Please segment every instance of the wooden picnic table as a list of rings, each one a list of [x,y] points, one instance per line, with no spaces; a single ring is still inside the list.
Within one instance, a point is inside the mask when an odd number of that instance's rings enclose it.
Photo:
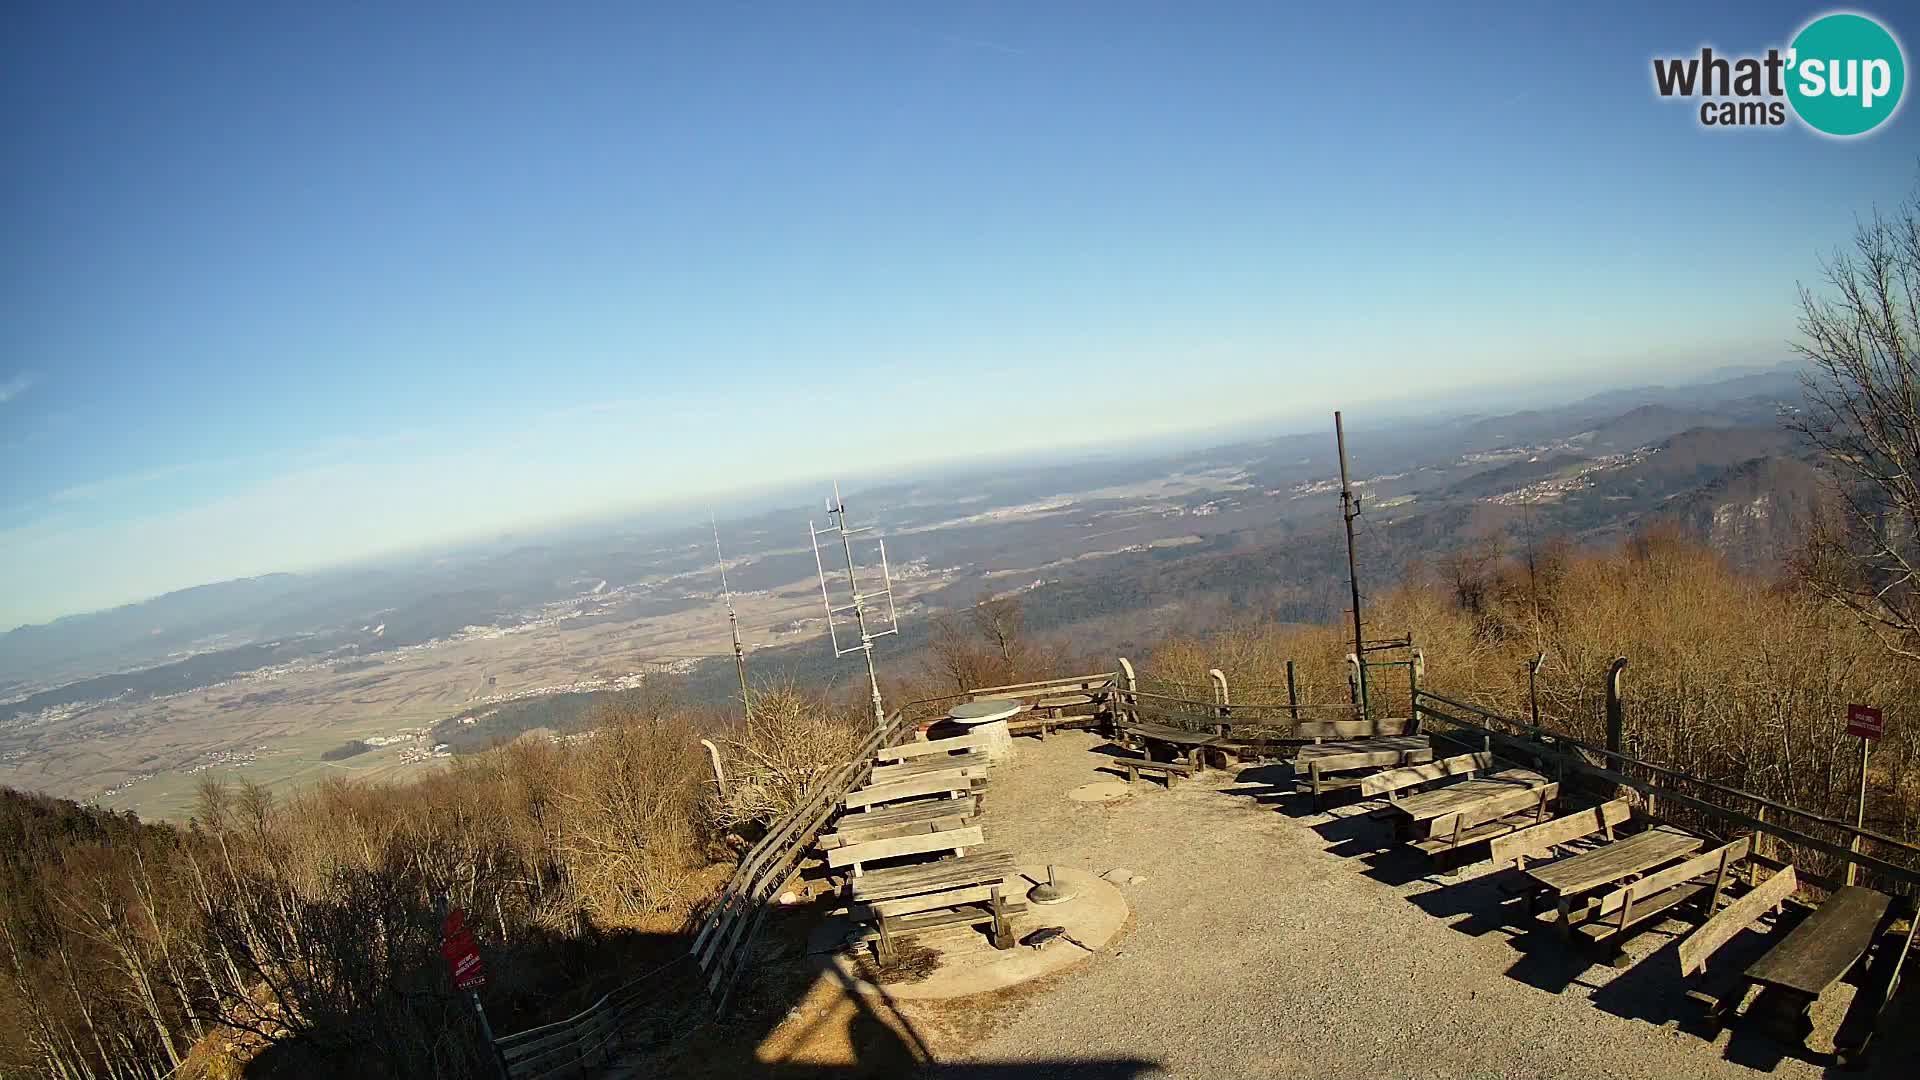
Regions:
[[[1344,759],[1352,757],[1361,763],[1349,767],[1363,767],[1402,764],[1416,764],[1423,760],[1430,760],[1433,753],[1430,736],[1414,735],[1327,742],[1301,747],[1294,757],[1295,770],[1303,771],[1316,760],[1323,761],[1323,771],[1329,771],[1324,759]]]
[[[1789,1042],[1803,1041],[1812,1028],[1809,1011],[1816,1000],[1860,960],[1879,932],[1891,902],[1888,895],[1859,886],[1846,886],[1831,894],[1823,905],[1745,970],[1745,978],[1765,988],[1754,1006],[1775,1035]]]
[[[1457,814],[1470,818],[1478,807],[1501,799],[1518,791],[1530,791],[1546,786],[1550,781],[1544,776],[1531,770],[1512,768],[1405,798],[1389,807],[1402,834],[1422,837],[1429,834],[1434,821]]]
[[[1704,844],[1700,838],[1668,826],[1657,826],[1639,833],[1572,856],[1532,866],[1525,871],[1526,876],[1542,889],[1558,897],[1571,897],[1611,884],[1695,852]]]

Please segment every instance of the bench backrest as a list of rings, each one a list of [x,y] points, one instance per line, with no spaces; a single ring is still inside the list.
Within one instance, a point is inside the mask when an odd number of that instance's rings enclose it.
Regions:
[[[928,741],[914,741],[891,747],[884,747],[877,751],[876,758],[884,764],[926,756],[973,749],[985,749],[988,745],[988,736],[983,732],[968,735]]]
[[[1742,837],[1734,841],[1688,859],[1676,865],[1647,875],[1632,883],[1604,894],[1596,902],[1596,914],[1603,917],[1622,908],[1630,898],[1645,899],[1709,872],[1724,871],[1744,860],[1750,852],[1750,838]]]
[[[1778,905],[1795,892],[1798,884],[1794,867],[1788,864],[1712,917],[1680,943],[1678,950],[1679,963],[1683,977],[1690,976],[1704,968],[1713,954],[1756,920],[1762,913]]]
[[[1631,804],[1626,798],[1619,798],[1607,803],[1497,838],[1490,843],[1490,858],[1495,863],[1548,855],[1554,847],[1625,824],[1631,818]]]
[[[1466,776],[1491,769],[1493,760],[1491,753],[1477,752],[1447,758],[1436,762],[1390,770],[1365,778],[1359,788],[1362,797],[1377,796],[1450,776]]]

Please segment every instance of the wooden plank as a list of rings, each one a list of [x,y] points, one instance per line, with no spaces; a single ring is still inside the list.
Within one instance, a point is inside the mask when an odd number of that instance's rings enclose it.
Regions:
[[[828,852],[828,865],[833,868],[865,863],[887,858],[977,847],[984,843],[983,831],[978,825],[951,830],[913,834],[891,838],[875,839],[836,848]]]
[[[1549,782],[1528,788],[1513,788],[1488,794],[1457,807],[1452,813],[1431,819],[1429,823],[1429,836],[1467,828],[1524,810],[1534,809],[1536,821],[1544,821],[1548,816],[1547,808],[1558,799],[1559,784]]]
[[[1888,918],[1889,930],[1882,938],[1880,949],[1870,962],[1866,977],[1833,1039],[1840,1064],[1847,1068],[1855,1067],[1864,1055],[1893,996],[1897,991],[1904,967],[1915,938],[1915,930],[1920,928],[1920,913],[1908,912],[1908,928],[1904,935],[1891,932]]]
[[[889,913],[889,932],[897,936],[907,936],[955,926],[970,926],[993,921],[993,914],[989,906],[972,902],[961,902],[945,910],[931,910],[900,915]],[[1025,901],[1013,900],[1003,903],[1003,912],[1009,916],[1024,914],[1029,909]],[[855,934],[855,940],[871,940],[877,937],[877,929],[870,928]],[[990,895],[993,886],[980,887]]]
[[[1335,757],[1353,753],[1412,753],[1427,752],[1429,761],[1433,749],[1430,737],[1423,735],[1413,735],[1324,742],[1302,746],[1294,753],[1293,760],[1297,767],[1302,767],[1314,760],[1325,757]]]
[[[1627,885],[1602,895],[1591,906],[1595,915],[1603,918],[1612,912],[1620,909],[1630,894],[1637,906],[1666,889],[1676,886],[1702,875],[1715,872],[1722,864],[1731,865],[1745,859],[1750,850],[1750,839],[1743,837],[1730,843],[1695,856],[1672,866],[1657,871]]]
[[[914,803],[906,803],[879,807],[860,813],[842,815],[835,824],[836,831],[843,834],[905,822],[932,819],[957,813],[973,816],[979,812],[979,797],[969,794],[965,798]]]
[[[849,809],[881,804],[930,795],[965,793],[985,784],[985,778],[961,773],[943,773],[897,783],[869,786],[846,794],[840,801]]]
[[[1679,960],[1683,977],[1690,976],[1703,969],[1713,953],[1754,922],[1765,912],[1777,906],[1797,889],[1796,871],[1792,865],[1787,865],[1719,912],[1680,943]]]
[[[1884,894],[1858,886],[1848,886],[1831,895],[1814,913],[1793,929],[1786,938],[1747,968],[1747,977],[1757,982],[1816,998],[1852,967],[1870,944],[1891,899]]]
[[[1527,875],[1543,887],[1565,897],[1607,885],[1697,851],[1704,844],[1701,839],[1668,826],[1660,826],[1617,841],[1606,846],[1527,870]]]
[[[1430,855],[1445,854],[1481,841],[1497,838],[1529,826],[1537,819],[1533,813],[1512,814],[1475,825],[1470,828],[1463,827],[1457,834],[1450,832],[1412,841],[1411,846]]]
[[[846,909],[849,917],[857,922],[870,922],[881,917],[891,918],[925,912],[956,908],[964,905],[989,903],[994,890],[1003,886],[1004,879],[997,878],[983,883],[883,900],[851,903]]]
[[[897,746],[880,748],[876,753],[877,760],[884,763],[898,762],[929,755],[948,754],[960,751],[984,749],[987,745],[987,739],[984,733],[964,735],[935,740],[906,742]]]
[[[932,776],[954,771],[963,772],[970,776],[986,777],[989,757],[983,752],[971,751],[964,754],[918,760],[873,768],[868,783],[872,786],[895,783],[926,776]]]
[[[1365,778],[1360,785],[1360,794],[1364,797],[1371,797],[1396,791],[1419,784],[1454,776],[1466,776],[1492,769],[1493,757],[1490,753],[1481,752],[1454,756],[1437,762],[1389,770]]]
[[[1549,781],[1539,773],[1515,768],[1479,776],[1458,784],[1403,799],[1393,807],[1395,812],[1415,822],[1429,821],[1471,806],[1489,796],[1534,789],[1546,785]]]
[[[1490,857],[1495,863],[1548,855],[1557,846],[1625,824],[1631,817],[1631,804],[1626,798],[1620,798],[1601,805],[1503,836],[1490,845]]]
[[[1115,683],[1115,675],[1107,674],[1077,676],[997,687],[980,688],[968,692],[971,701],[1013,700],[1068,692],[1091,693],[1112,689]]]
[[[1593,919],[1575,927],[1576,931],[1593,941],[1599,942],[1630,931],[1684,903],[1709,888],[1705,882],[1694,881],[1666,889],[1643,902],[1637,899],[1630,908],[1625,909],[1625,922],[1623,926],[1618,915]]]
[[[882,900],[996,881],[1014,872],[1014,857],[1009,853],[998,851],[978,851],[962,858],[921,865],[874,870],[852,882],[852,898],[861,901]]]
[[[1363,750],[1334,755],[1319,755],[1302,760],[1296,757],[1296,770],[1303,764],[1310,770],[1316,768],[1324,773],[1360,769],[1419,764],[1433,760],[1433,752],[1430,748],[1406,751],[1388,750]]]
[[[865,842],[924,833],[944,832],[965,827],[973,820],[973,816],[955,811],[942,816],[905,821],[867,829],[845,830],[821,836],[817,845],[823,852]],[[905,805],[923,805],[938,808],[950,802],[958,804],[959,800],[937,800],[929,803]],[[864,816],[856,814],[847,818]]]
[[[1374,720],[1314,721],[1304,720],[1287,725],[1290,738],[1297,740],[1320,738],[1347,739],[1372,735],[1383,736],[1399,736],[1407,734],[1408,722],[1405,718],[1387,718]]]
[[[1150,722],[1128,722],[1120,725],[1123,732],[1149,740],[1184,746],[1212,746],[1224,741],[1222,737],[1209,732],[1201,732]]]

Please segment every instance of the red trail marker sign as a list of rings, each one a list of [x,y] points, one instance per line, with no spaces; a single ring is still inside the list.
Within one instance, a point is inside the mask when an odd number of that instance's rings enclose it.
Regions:
[[[1877,741],[1884,733],[1884,722],[1882,710],[1875,707],[1859,704],[1849,704],[1848,709],[1848,735]]]
[[[465,912],[456,908],[447,915],[443,928],[443,939],[440,945],[440,952],[449,965],[456,987],[465,992],[486,985],[487,977],[473,934],[465,927]]]

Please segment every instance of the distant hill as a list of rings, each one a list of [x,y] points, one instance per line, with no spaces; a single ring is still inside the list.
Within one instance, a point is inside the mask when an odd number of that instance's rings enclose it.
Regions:
[[[1795,458],[1772,456],[1746,461],[1662,509],[1658,517],[1682,522],[1738,568],[1767,575],[1779,571],[1804,543],[1806,531],[1829,494],[1823,476],[1813,465]]]

